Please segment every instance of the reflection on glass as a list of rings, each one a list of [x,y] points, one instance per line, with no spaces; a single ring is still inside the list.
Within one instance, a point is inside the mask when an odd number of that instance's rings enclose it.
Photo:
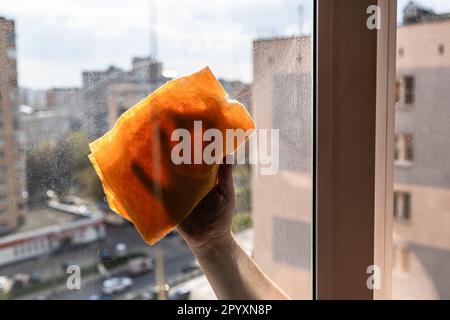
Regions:
[[[450,276],[447,271],[450,266],[450,173],[448,162],[450,146],[448,141],[450,112],[449,106],[450,96],[448,85],[450,78],[450,56],[445,48],[450,45],[450,15],[443,12],[449,12],[450,8],[441,7],[433,1],[422,1],[398,7],[403,15],[401,24],[398,29],[397,80],[396,134],[395,153],[394,231],[393,266],[393,298],[398,299],[450,299]]]
[[[311,175],[311,77],[312,71],[311,36],[302,35],[293,37],[261,39],[254,42],[254,78],[252,99],[257,127],[279,129],[279,170],[277,174],[269,176],[254,175],[252,186],[253,215],[255,234],[255,258],[276,282],[280,284],[294,298],[311,299],[310,249],[311,243],[312,184]]]

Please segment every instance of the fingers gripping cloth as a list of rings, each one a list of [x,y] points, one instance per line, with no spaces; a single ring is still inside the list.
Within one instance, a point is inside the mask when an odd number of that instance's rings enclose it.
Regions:
[[[185,219],[193,209],[217,184],[218,162],[209,164],[204,161],[194,161],[195,151],[190,155],[192,162],[174,163],[172,156],[173,150],[181,141],[173,138],[173,133],[177,128],[189,133],[188,146],[200,146],[202,152],[208,146],[202,134],[208,129],[218,129],[223,136],[223,147],[214,158],[222,159],[230,148],[233,152],[246,140],[233,137],[231,141],[227,141],[226,129],[241,129],[245,131],[256,127],[243,105],[236,101],[228,99],[226,93],[208,67],[196,73],[170,81],[128,110],[119,118],[113,128],[102,137],[90,144],[91,153],[89,157],[102,183],[104,191],[111,209],[133,223],[145,241],[150,244],[155,243]],[[200,120],[202,124],[200,135],[196,132],[195,126]],[[227,143],[233,147],[226,149]],[[183,159],[188,155],[182,154]]]

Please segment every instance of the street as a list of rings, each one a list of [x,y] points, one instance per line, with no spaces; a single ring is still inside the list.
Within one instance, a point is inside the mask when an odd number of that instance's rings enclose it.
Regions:
[[[99,261],[99,257],[98,252],[102,249],[107,249],[113,252],[116,244],[121,243],[126,244],[128,253],[143,253],[152,258],[156,246],[163,246],[165,254],[165,264],[166,278],[168,279],[182,273],[183,270],[191,265],[194,259],[189,249],[179,235],[175,233],[166,237],[153,247],[151,247],[144,242],[133,226],[117,227],[108,227],[105,241],[91,244],[81,248],[74,248],[55,254],[21,262],[8,266],[0,267],[0,275],[12,276],[18,273],[28,273],[33,272],[38,273],[42,279],[48,279],[66,275],[62,265],[67,264],[77,265],[82,268],[91,266],[95,264]],[[91,275],[85,277],[81,274],[81,290],[68,290],[63,284],[56,287],[37,292],[20,298],[35,299],[41,297],[52,299],[86,299],[95,294],[101,294],[101,288],[102,282],[105,278],[99,274]],[[149,273],[138,277],[133,278],[133,286],[126,292],[133,292],[154,285],[154,272]],[[114,272],[118,275],[125,275],[125,270],[121,272]]]

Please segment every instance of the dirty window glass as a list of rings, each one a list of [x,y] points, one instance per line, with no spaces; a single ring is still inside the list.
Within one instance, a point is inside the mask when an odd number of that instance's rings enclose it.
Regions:
[[[159,290],[166,290],[170,299],[215,299],[214,294],[189,249],[175,231],[152,247],[146,245],[133,226],[110,209],[99,180],[88,159],[89,143],[111,129],[118,117],[139,101],[171,79],[197,71],[206,66],[210,67],[230,97],[243,103],[258,126],[257,160],[249,156],[245,164],[236,165],[234,172],[237,201],[233,229],[238,239],[267,274],[294,298],[311,299],[311,168],[312,32],[313,0],[175,1],[150,0],[112,1],[44,0],[37,2],[18,0],[3,0],[0,4],[0,299],[155,299]],[[417,78],[413,88],[420,89],[420,83]]]

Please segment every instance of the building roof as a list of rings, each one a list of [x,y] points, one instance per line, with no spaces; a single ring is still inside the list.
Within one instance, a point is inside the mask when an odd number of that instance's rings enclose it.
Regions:
[[[262,42],[279,41],[284,41],[304,39],[306,40],[311,39],[311,36],[309,35],[294,35],[290,36],[282,36],[264,37],[253,40],[254,43]]]
[[[26,214],[23,224],[18,227],[13,233],[18,233],[22,232],[50,226],[64,224],[81,218],[77,216],[69,213],[68,213],[50,208],[46,206],[42,206],[42,207],[30,209]]]
[[[439,14],[430,9],[424,7],[419,5],[413,1],[410,1],[403,11],[403,22],[405,25],[422,23],[433,22],[445,21],[450,20],[450,13]]]
[[[35,208],[28,211],[23,224],[16,229],[10,234],[0,238],[0,248],[7,247],[16,244],[48,237],[63,237],[67,234],[70,234],[86,227],[103,223],[104,219],[102,213],[93,213],[91,217],[84,217],[84,216],[53,209],[48,207],[44,207]]]

